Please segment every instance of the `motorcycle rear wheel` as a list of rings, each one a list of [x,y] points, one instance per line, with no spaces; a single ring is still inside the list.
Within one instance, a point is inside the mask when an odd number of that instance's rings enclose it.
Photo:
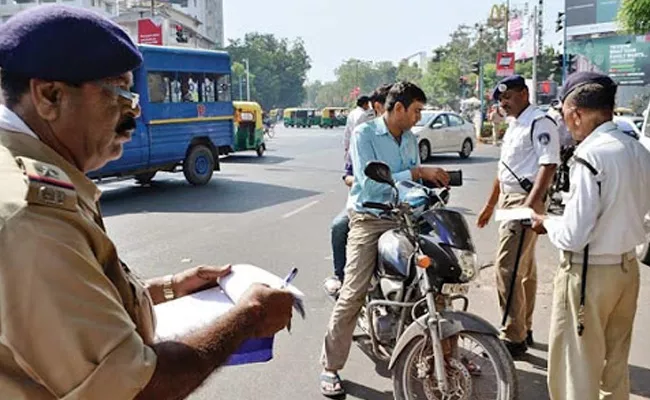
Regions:
[[[471,394],[447,396],[429,395],[425,392],[419,394],[409,386],[409,379],[418,379],[409,375],[413,373],[412,369],[418,361],[422,348],[426,343],[425,336],[421,336],[411,341],[401,353],[394,366],[392,376],[395,400],[468,400],[472,399],[481,400],[513,400],[519,398],[517,378],[513,361],[503,344],[495,336],[471,332],[462,332],[459,336],[468,338],[480,345],[483,350],[483,356],[489,360],[493,366],[495,373],[497,391],[495,397],[485,397],[480,393],[476,393],[475,389],[481,378],[486,376],[472,377],[472,383]],[[420,386],[426,391],[425,381],[418,381]],[[435,381],[435,374],[432,370],[429,380]]]

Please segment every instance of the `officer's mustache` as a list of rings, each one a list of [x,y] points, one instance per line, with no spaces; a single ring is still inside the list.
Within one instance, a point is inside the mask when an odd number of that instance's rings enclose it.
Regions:
[[[126,119],[119,123],[115,130],[119,135],[126,135],[127,133],[128,132],[133,131],[136,127],[136,123],[135,119],[131,117],[127,117]]]

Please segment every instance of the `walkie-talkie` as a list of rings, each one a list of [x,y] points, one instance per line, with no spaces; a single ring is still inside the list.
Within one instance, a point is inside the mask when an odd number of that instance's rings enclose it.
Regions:
[[[512,170],[506,163],[502,161],[502,163],[505,167],[513,176],[518,182],[522,188],[526,193],[530,193],[532,190],[534,185],[529,179],[525,178],[521,178],[515,174]]]

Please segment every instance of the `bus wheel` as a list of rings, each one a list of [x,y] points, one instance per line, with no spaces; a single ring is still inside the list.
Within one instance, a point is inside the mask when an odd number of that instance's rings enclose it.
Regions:
[[[158,171],[150,171],[152,172],[147,172],[135,175],[135,180],[137,184],[143,185],[151,183],[153,179],[157,172]]]
[[[208,184],[212,176],[215,164],[214,156],[210,149],[204,145],[199,144],[192,147],[188,153],[183,163],[183,173],[188,182],[195,186]]]

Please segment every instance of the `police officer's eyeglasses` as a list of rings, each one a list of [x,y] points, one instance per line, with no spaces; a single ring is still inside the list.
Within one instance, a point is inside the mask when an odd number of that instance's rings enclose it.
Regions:
[[[134,109],[138,107],[140,99],[139,93],[134,93],[127,90],[123,89],[118,86],[103,82],[98,82],[99,86],[111,92],[116,95],[125,99],[131,102],[131,108]]]

